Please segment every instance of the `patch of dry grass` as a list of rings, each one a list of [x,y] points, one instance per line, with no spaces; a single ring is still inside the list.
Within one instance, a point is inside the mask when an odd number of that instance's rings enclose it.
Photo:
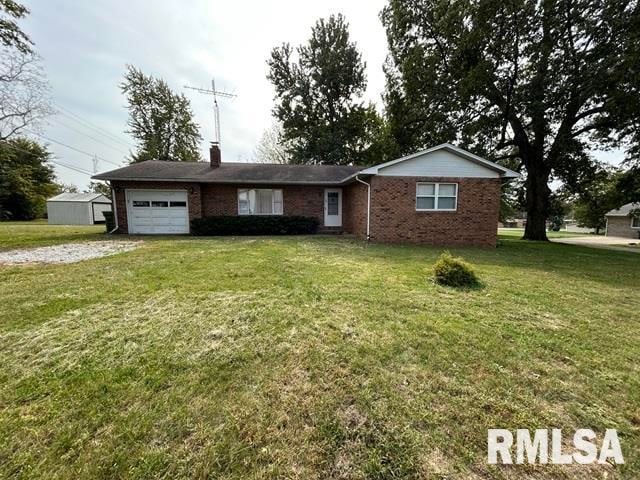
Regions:
[[[472,262],[487,285],[481,290],[458,291],[432,284],[428,275],[440,248],[368,246],[342,239],[304,238],[149,239],[135,251],[71,265],[1,267],[0,354],[0,477],[31,478],[346,478],[605,478],[633,478],[640,469],[639,322],[640,256],[554,244],[531,244],[508,239],[497,250],[459,249],[452,252]],[[621,467],[491,467],[486,464],[486,428],[554,428],[618,428],[627,464]]]

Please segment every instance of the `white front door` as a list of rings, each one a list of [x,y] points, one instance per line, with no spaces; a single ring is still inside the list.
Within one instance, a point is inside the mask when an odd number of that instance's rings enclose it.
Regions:
[[[342,226],[342,189],[337,188],[335,189],[325,189],[324,200],[324,225],[328,227],[337,227]]]
[[[189,233],[189,221],[187,197],[187,191],[147,190],[126,190],[129,233],[136,234],[180,234]]]

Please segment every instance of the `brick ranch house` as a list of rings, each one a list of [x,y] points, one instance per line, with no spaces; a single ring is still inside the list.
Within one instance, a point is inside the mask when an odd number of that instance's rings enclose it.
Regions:
[[[628,238],[640,239],[640,217],[631,215],[634,210],[640,210],[640,203],[629,203],[611,211],[606,214],[606,236],[612,236]]]
[[[145,234],[189,234],[190,220],[205,216],[228,215],[299,215],[316,217],[320,223],[320,232],[344,232],[375,241],[451,245],[495,246],[496,240],[502,182],[517,177],[517,173],[450,144],[442,144],[424,151],[371,167],[318,165],[293,165],[234,163],[222,162],[219,147],[213,144],[210,151],[210,162],[182,162],[146,161],[97,175],[92,178],[108,181],[112,188],[118,233]]]

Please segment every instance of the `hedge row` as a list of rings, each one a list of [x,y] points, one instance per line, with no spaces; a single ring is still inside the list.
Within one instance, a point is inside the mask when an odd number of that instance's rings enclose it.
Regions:
[[[298,216],[271,216],[244,215],[240,216],[215,216],[192,219],[191,224],[191,235],[207,236],[236,235],[283,235],[312,234],[316,232],[319,224],[318,219],[314,217]]]

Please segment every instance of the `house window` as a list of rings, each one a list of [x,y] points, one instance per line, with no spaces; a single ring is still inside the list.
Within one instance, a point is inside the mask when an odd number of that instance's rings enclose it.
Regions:
[[[632,217],[631,226],[631,228],[636,228],[640,229],[640,217]]]
[[[431,211],[435,210],[450,211],[455,211],[457,208],[457,201],[458,185],[455,183],[418,183],[416,187],[416,210],[421,211]]]
[[[238,192],[238,215],[283,215],[283,194],[281,189],[240,189]]]

